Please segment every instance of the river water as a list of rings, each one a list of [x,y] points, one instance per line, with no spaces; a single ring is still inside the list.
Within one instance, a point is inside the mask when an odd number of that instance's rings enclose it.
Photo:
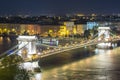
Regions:
[[[13,46],[17,44],[17,41],[16,40],[12,41],[8,38],[6,37],[4,37],[6,38],[0,37],[0,54],[1,54],[12,47]]]
[[[119,62],[120,58],[120,49],[118,46],[117,48],[110,50],[95,49],[95,53],[93,53],[95,54],[91,53],[88,55],[84,56],[80,57],[82,56],[77,56],[77,59],[76,60],[72,58],[63,59],[65,58],[63,56],[60,62],[59,60],[58,59],[58,58],[53,60],[55,64],[52,64],[51,62],[50,66],[48,65],[46,69],[45,67],[45,70],[43,65],[42,79],[43,80],[119,80],[120,78],[120,60]],[[67,63],[62,65],[61,65],[58,63]],[[81,58],[78,58],[79,57]],[[70,60],[67,60],[68,59]],[[54,66],[51,66],[52,65]]]
[[[117,47],[113,49],[107,50],[101,49],[97,49],[93,46],[89,46],[91,47],[77,49],[69,51],[52,56],[47,57],[39,60],[39,64],[41,68],[42,72],[40,73],[39,78],[38,80],[119,80],[120,78],[120,47]],[[7,39],[0,38],[0,51],[1,53],[8,49],[16,44],[16,41],[15,43],[10,41],[11,40]]]

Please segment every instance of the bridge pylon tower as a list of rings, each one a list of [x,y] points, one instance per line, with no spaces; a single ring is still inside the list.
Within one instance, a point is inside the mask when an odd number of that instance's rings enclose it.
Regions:
[[[21,35],[22,36],[18,36],[17,41],[18,39],[18,44],[20,44],[18,47],[19,50],[18,53],[21,57],[22,55],[23,60],[25,58],[29,58],[33,55],[37,53],[36,49],[36,45],[37,37],[35,36]]]
[[[98,27],[98,41],[103,40],[107,41],[110,37],[110,27]]]
[[[110,40],[110,27],[98,27],[98,41],[106,41],[104,42],[98,43],[97,46],[99,48],[111,48],[112,47],[112,43],[110,42],[105,42]]]

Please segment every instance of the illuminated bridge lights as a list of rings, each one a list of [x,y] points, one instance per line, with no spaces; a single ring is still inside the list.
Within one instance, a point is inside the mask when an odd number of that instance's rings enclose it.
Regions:
[[[27,54],[26,57],[29,57],[33,55],[34,53],[35,55],[37,51],[36,50],[36,45],[37,37],[35,36],[19,36],[17,39],[19,44],[20,43],[21,43],[18,48],[20,49],[21,47],[21,50],[19,50],[18,54],[22,56],[25,56],[23,55],[25,54]],[[24,54],[22,55],[21,53],[23,53],[24,52]]]

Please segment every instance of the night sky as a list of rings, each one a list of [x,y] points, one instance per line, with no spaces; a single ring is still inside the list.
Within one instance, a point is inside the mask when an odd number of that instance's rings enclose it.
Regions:
[[[120,13],[120,0],[1,0],[0,3],[0,15],[19,15],[17,14],[27,15],[25,14],[33,15],[50,14],[57,14],[55,15],[68,14],[80,13],[89,14],[93,13],[100,14],[111,14],[116,13],[114,14]]]

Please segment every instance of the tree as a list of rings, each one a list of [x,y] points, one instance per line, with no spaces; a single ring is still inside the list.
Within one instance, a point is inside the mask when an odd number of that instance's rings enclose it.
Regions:
[[[88,29],[89,30],[85,30],[84,33],[84,38],[87,38],[87,40],[90,36],[90,30]]]
[[[22,57],[16,54],[14,54],[9,56],[8,56],[1,60],[0,74],[0,80],[9,80],[7,79],[12,80],[16,79],[15,78],[15,76],[19,75],[17,74],[22,74],[24,78],[20,79],[23,80],[29,80],[28,77],[28,72],[25,70],[21,69],[20,70],[18,64],[24,61],[22,60],[24,59],[20,58]],[[22,72],[20,71],[22,70]]]
[[[29,80],[29,76],[28,72],[24,69],[18,69],[16,76],[15,74],[14,80]]]
[[[18,54],[15,54],[8,56],[4,58],[1,62],[2,66],[6,67],[10,67],[11,66],[16,65],[21,62],[23,62],[23,58],[22,60],[21,56],[17,55]]]

